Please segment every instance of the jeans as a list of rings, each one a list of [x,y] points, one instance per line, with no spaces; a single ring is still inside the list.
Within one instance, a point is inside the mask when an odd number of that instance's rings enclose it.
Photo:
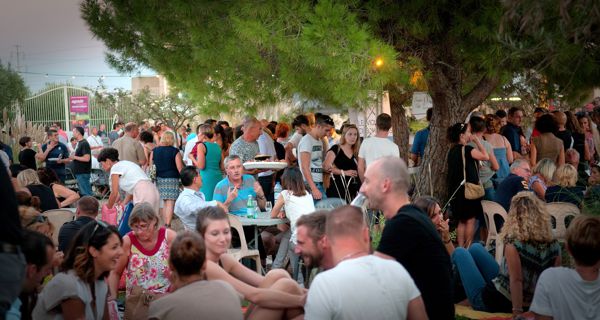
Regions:
[[[286,256],[287,256],[288,248],[290,242],[291,232],[291,228],[283,233],[278,250],[278,251],[274,260],[272,264],[272,269],[281,268],[285,267],[284,266],[283,264]]]
[[[79,188],[79,192],[81,196],[91,196],[93,195],[90,180],[90,175],[91,174],[88,173],[84,174],[76,174],[75,176],[77,180]]]
[[[317,200],[318,199],[313,199],[315,206],[318,201],[319,203],[319,201],[327,198],[325,189],[322,182],[315,182],[315,184],[317,188],[320,192],[322,194],[322,198]]]
[[[475,310],[485,311],[486,307],[483,301],[482,293],[487,284],[491,284],[493,279],[499,274],[499,266],[493,258],[480,243],[474,243],[468,250],[463,248],[456,248],[452,255],[452,259],[458,270],[465,292],[470,303]]]
[[[294,279],[297,283],[301,284],[305,283],[304,282],[303,274],[301,270],[295,270],[300,267],[299,262],[300,257],[299,255],[295,253],[295,245],[293,242],[289,241],[288,249],[288,253],[287,253],[290,258],[290,263],[292,267],[292,274],[298,278]]]

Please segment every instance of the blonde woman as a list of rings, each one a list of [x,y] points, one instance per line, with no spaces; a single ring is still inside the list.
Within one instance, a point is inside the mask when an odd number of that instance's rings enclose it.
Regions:
[[[174,205],[179,193],[179,174],[184,165],[181,154],[178,149],[174,147],[175,137],[172,131],[165,131],[160,138],[160,145],[154,148],[151,153],[149,161],[149,166],[155,165],[156,169],[156,183],[161,199],[164,203],[163,207],[160,211],[166,226],[170,226],[174,210]]]
[[[45,235],[51,239],[55,229],[54,225],[50,222],[46,216],[40,215],[42,214],[33,207],[23,206],[19,206],[19,213],[22,227],[29,230],[38,232]]]
[[[544,200],[547,187],[550,183],[554,173],[556,169],[556,166],[553,160],[547,158],[543,158],[537,163],[533,169],[532,175],[529,180],[528,184],[530,190],[533,190],[540,199]]]
[[[45,211],[59,208],[59,203],[52,189],[46,185],[42,184],[36,171],[32,169],[26,169],[18,174],[17,179],[20,186],[27,189],[32,196],[36,196],[40,199],[41,209],[43,211]]]
[[[358,174],[358,152],[360,148],[360,137],[357,126],[353,124],[346,124],[343,128],[339,144],[334,145],[327,151],[325,159],[323,163],[323,167],[325,171],[331,173],[329,186],[326,191],[327,197],[345,199],[348,204],[353,200],[361,186]]]
[[[555,170],[552,180],[552,186],[548,187],[545,194],[545,198],[546,202],[568,202],[580,207],[586,187],[576,185],[578,177],[577,169],[572,164],[564,164]]]
[[[504,246],[504,255],[499,265],[480,243],[474,244],[468,249],[456,248],[452,255],[452,259],[456,266],[462,281],[468,300],[475,310],[491,312],[512,312],[514,316],[521,314],[531,303],[537,280],[542,272],[547,268],[560,265],[560,248],[558,242],[554,239],[551,231],[550,216],[541,200],[531,192],[523,191],[513,197],[507,219],[499,236]]]

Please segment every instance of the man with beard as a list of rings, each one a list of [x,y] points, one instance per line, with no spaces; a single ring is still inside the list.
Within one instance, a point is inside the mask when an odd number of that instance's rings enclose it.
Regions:
[[[328,211],[320,210],[309,214],[301,216],[296,222],[297,230],[297,243],[295,249],[295,253],[302,256],[305,265],[308,270],[315,268],[319,268],[323,270],[328,270],[334,266],[332,253],[325,233],[326,223]]]
[[[430,319],[454,319],[454,311],[452,287],[452,267],[450,258],[439,235],[430,219],[418,208],[410,204],[408,193],[410,182],[407,166],[403,160],[394,156],[387,156],[379,159],[370,164],[365,171],[363,183],[360,190],[368,199],[371,209],[381,210],[386,218],[386,222],[379,245],[375,254],[385,258],[394,259],[403,265],[414,280],[423,297],[427,313]]]

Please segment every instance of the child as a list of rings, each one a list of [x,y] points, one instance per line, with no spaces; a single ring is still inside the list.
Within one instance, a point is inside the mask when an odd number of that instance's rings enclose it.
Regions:
[[[311,213],[315,211],[312,195],[306,190],[301,171],[296,166],[285,169],[281,179],[283,190],[277,199],[271,212],[271,217],[288,218],[290,222],[291,230],[289,231],[289,246],[286,253],[290,256],[290,262],[293,268],[293,273],[297,275],[297,270],[295,270],[299,256],[293,252],[296,244],[296,222],[300,216]],[[286,251],[284,250],[288,243],[288,237],[284,235],[280,244],[280,249],[277,255],[280,259],[274,259],[282,262]],[[302,282],[299,276],[298,281]],[[285,212],[281,211],[283,207]]]
[[[600,217],[596,216],[581,215],[572,221],[566,235],[567,249],[575,261],[575,269],[562,267],[550,268],[542,272],[538,280],[530,310],[536,314],[536,319],[598,319],[600,315],[600,279],[598,272],[600,265]]]

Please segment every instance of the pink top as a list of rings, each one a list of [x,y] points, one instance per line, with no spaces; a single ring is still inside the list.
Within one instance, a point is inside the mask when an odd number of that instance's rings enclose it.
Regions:
[[[134,286],[138,286],[155,293],[166,293],[170,286],[169,276],[171,271],[168,266],[169,248],[166,237],[166,229],[162,226],[158,232],[158,236],[156,244],[154,248],[150,250],[145,249],[140,243],[133,232],[129,232],[128,235],[131,240],[131,250],[126,270],[126,290],[128,296],[130,294]]]

